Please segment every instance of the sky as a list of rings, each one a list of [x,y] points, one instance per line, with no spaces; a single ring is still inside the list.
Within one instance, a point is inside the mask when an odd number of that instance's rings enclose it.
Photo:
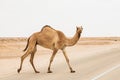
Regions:
[[[34,33],[35,32],[40,31],[43,26],[45,25],[49,25],[54,28],[63,32],[64,32],[65,35],[71,37],[75,34],[76,28],[76,26],[81,26],[83,27],[83,31],[82,36],[85,37],[120,37],[120,0],[0,0],[0,37],[27,37]]]

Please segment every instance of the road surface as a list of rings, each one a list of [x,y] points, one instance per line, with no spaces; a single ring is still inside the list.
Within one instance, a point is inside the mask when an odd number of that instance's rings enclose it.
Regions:
[[[45,54],[37,54],[41,52],[39,50],[35,56],[34,63],[38,71],[39,69],[40,73],[36,74],[31,66],[29,61],[29,57],[26,58],[23,64],[23,68],[20,74],[17,73],[17,69],[19,68],[20,61],[20,57],[10,58],[6,58],[0,59],[0,80],[120,80],[120,45],[113,44],[115,45],[89,45],[79,45],[72,47],[66,49],[68,55],[70,60],[70,63],[75,71],[77,72],[75,73],[70,73],[70,71],[63,55],[61,51],[59,51],[55,57],[54,61],[53,61],[51,69],[52,69],[53,73],[47,73],[47,69],[49,61],[49,59],[51,55],[51,51],[47,51],[49,52]]]

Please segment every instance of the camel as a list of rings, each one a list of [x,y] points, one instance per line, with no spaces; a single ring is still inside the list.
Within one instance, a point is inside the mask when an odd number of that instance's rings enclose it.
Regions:
[[[66,54],[65,48],[68,46],[72,46],[76,44],[80,37],[83,29],[81,25],[81,27],[76,27],[77,29],[75,35],[74,34],[73,38],[67,38],[64,34],[64,33],[58,30],[53,29],[51,26],[47,25],[46,25],[40,30],[42,31],[34,33],[28,38],[26,48],[23,50],[26,51],[24,55],[20,57],[22,58],[21,59],[20,68],[17,70],[19,74],[22,68],[22,65],[24,60],[29,54],[31,55],[30,58],[30,62],[35,72],[35,73],[39,73],[39,71],[37,71],[34,65],[33,61],[35,53],[37,49],[36,46],[39,45],[46,48],[53,50],[52,57],[51,55],[50,60],[48,68],[48,73],[52,73],[51,68],[50,70],[51,66],[51,62],[52,63],[54,58],[56,54],[59,49],[62,50],[64,56],[69,67],[71,73],[74,73],[75,72],[72,68],[69,62],[69,60]]]

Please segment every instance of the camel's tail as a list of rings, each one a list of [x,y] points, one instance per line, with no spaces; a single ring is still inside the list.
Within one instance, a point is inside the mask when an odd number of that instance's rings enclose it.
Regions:
[[[28,47],[29,41],[30,38],[27,39],[27,44],[24,50],[22,51],[26,51]]]

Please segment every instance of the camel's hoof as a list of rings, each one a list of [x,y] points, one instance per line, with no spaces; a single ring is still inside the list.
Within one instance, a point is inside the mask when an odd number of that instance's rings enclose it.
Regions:
[[[48,71],[47,73],[52,73],[52,71]]]
[[[75,73],[76,72],[72,70],[71,73]]]
[[[18,69],[17,72],[20,73],[20,70],[22,69]]]
[[[35,73],[41,73],[39,71],[35,71]]]

